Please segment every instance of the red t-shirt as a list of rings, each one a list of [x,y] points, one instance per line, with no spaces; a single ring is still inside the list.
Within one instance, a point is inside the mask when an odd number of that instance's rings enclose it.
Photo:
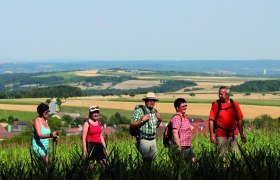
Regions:
[[[88,133],[87,131],[86,141],[89,142],[96,142],[101,143],[101,140],[100,135],[102,132],[102,130],[100,121],[98,121],[98,125],[95,125],[91,124],[88,120],[87,123],[89,124]]]
[[[218,116],[216,120],[217,122],[218,127],[215,130],[216,136],[219,137],[225,137],[227,136],[227,132],[219,127],[219,126],[226,129],[235,129],[234,132],[235,135],[238,134],[238,129],[236,128],[237,126],[236,117],[237,116],[237,119],[239,120],[243,119],[243,115],[241,111],[240,107],[238,103],[234,101],[234,103],[237,113],[237,115],[236,116],[234,109],[229,101],[229,103],[221,103],[221,109]],[[210,111],[209,119],[215,121],[215,119],[218,109],[218,102],[214,102]],[[229,136],[232,136],[232,133],[229,133]]]

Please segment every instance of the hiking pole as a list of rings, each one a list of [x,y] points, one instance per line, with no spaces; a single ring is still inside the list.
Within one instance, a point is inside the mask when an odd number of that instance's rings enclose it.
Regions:
[[[53,140],[53,156],[55,159],[56,154],[57,144],[57,137],[54,137]],[[57,133],[57,135],[58,135],[58,134]]]

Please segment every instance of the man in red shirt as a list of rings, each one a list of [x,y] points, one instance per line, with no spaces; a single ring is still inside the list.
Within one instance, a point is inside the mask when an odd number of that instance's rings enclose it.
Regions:
[[[242,122],[243,116],[239,105],[236,101],[232,101],[229,97],[230,93],[230,89],[225,86],[219,87],[219,100],[213,103],[212,106],[209,117],[209,121],[210,141],[213,143],[217,144],[221,151],[223,155],[229,150],[233,150],[235,152],[239,152],[238,143],[237,145],[238,135],[238,131],[239,131],[242,142],[246,143],[246,138],[243,132],[243,126]]]

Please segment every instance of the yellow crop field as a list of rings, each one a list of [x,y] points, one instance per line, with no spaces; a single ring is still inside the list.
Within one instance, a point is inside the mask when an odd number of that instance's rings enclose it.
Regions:
[[[99,74],[97,74],[99,70],[86,70],[82,71],[75,71],[74,73],[79,76],[91,77],[92,76],[99,76]]]

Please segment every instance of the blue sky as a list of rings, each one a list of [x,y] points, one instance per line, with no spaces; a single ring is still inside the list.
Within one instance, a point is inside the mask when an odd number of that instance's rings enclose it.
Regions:
[[[60,59],[107,60],[208,60],[216,59],[221,60],[280,59],[280,25],[279,21],[280,13],[279,9],[280,5],[280,0],[157,0],[109,0],[105,1],[95,0],[50,0],[46,1],[30,0],[19,1],[13,0],[0,1],[0,60],[33,60],[46,59],[53,61]]]

